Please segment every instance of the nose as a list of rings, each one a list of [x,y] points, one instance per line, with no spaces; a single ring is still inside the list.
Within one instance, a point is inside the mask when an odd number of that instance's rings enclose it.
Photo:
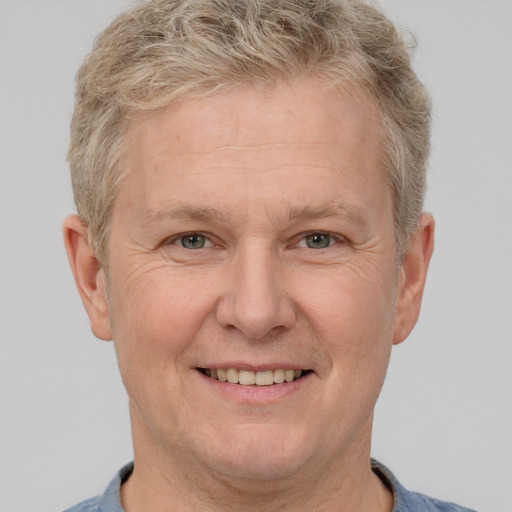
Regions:
[[[225,291],[218,304],[216,312],[218,322],[223,328],[240,331],[246,338],[255,340],[264,338],[268,335],[275,335],[282,331],[290,329],[296,323],[296,313],[293,302],[282,285],[286,283],[276,258],[269,249],[243,250],[230,262],[225,283]]]

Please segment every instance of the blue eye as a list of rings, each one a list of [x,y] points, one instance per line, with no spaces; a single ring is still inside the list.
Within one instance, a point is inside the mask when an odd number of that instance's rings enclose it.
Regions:
[[[176,241],[182,246],[187,249],[201,249],[205,247],[207,243],[207,238],[200,234],[189,234],[181,237]]]
[[[323,249],[328,247],[335,243],[335,240],[333,236],[325,233],[314,233],[304,237],[305,244],[308,248],[315,249]]]

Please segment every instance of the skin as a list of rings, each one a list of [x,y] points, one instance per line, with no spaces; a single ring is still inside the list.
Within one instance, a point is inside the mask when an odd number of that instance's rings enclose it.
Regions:
[[[363,94],[341,95],[309,80],[260,92],[248,88],[172,105],[161,112],[136,119],[128,129],[129,145],[125,159],[126,173],[111,218],[108,279],[89,248],[87,230],[74,215],[65,220],[64,233],[69,259],[95,336],[114,340],[121,374],[129,396],[136,469],[121,491],[125,511],[251,510],[390,511],[393,496],[371,470],[369,458],[373,409],[385,376],[392,345],[404,341],[417,320],[428,264],[432,253],[434,224],[431,215],[423,214],[403,263],[396,260],[391,194],[383,178],[381,121],[375,103]],[[263,388],[218,382],[197,371],[198,367],[262,369],[289,368],[311,370],[306,376],[292,383]],[[200,248],[183,247],[184,235],[192,235]]]

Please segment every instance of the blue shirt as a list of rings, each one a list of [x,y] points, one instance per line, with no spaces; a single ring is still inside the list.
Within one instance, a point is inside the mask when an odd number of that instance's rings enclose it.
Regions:
[[[392,491],[394,499],[394,504],[392,512],[475,512],[474,510],[458,506],[454,504],[433,499],[418,493],[407,491],[387,468],[375,460],[372,460],[372,469]],[[113,480],[111,481],[103,495],[85,501],[69,509],[64,512],[124,512],[120,500],[120,490],[121,486],[129,477],[133,470],[133,463],[130,463],[120,470]]]

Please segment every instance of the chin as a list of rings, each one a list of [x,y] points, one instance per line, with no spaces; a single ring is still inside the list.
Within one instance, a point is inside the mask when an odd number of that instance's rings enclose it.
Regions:
[[[228,429],[223,436],[219,436],[216,443],[210,444],[205,454],[206,464],[214,471],[236,480],[269,481],[276,481],[285,479],[299,472],[312,458],[313,454],[312,445],[306,442],[305,436],[296,435],[288,428],[272,425],[244,425]],[[222,440],[227,437],[231,438],[229,442]]]

